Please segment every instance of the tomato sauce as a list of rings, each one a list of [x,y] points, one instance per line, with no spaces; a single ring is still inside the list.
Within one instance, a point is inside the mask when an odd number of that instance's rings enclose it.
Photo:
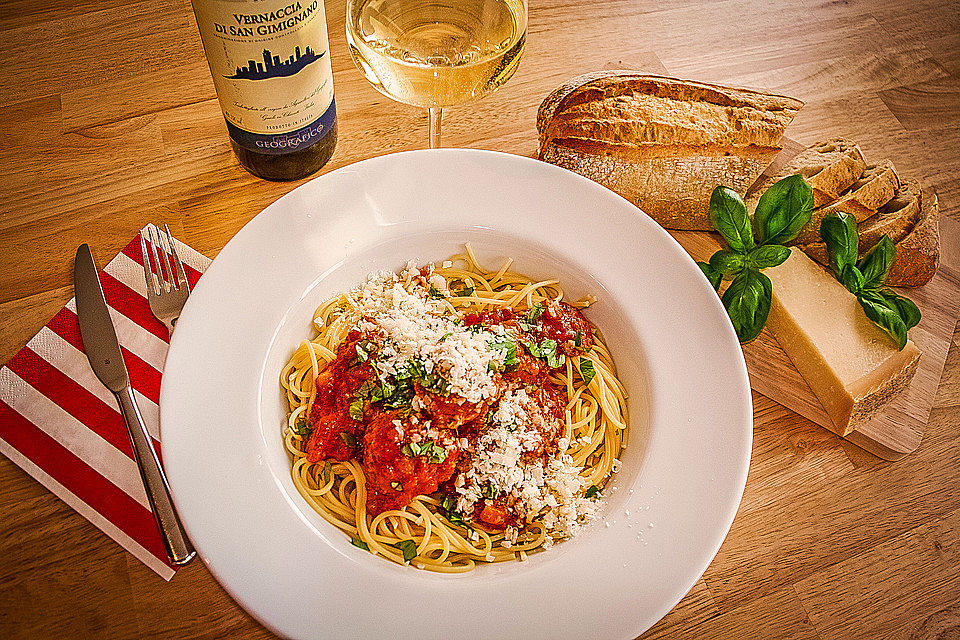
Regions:
[[[316,395],[308,417],[312,432],[304,448],[311,462],[360,460],[365,473],[369,505],[372,513],[405,507],[417,495],[435,493],[442,485],[449,491],[455,472],[469,468],[470,456],[460,445],[474,446],[486,429],[486,416],[498,399],[492,397],[474,404],[455,394],[444,394],[425,389],[418,383],[412,384],[420,406],[391,409],[383,399],[371,400],[370,389],[380,384],[373,363],[377,347],[373,337],[353,329],[339,347],[335,358],[315,381]],[[548,379],[552,368],[520,345],[555,339],[558,351],[568,355],[586,352],[593,343],[592,329],[578,309],[564,303],[549,302],[533,323],[528,315],[517,316],[511,309],[497,308],[464,317],[464,325],[503,326],[517,346],[513,364],[493,376],[500,390],[524,387],[543,415],[533,424],[540,432],[543,446],[524,454],[524,461],[543,460],[555,453],[566,400],[564,389]],[[475,505],[472,516],[496,530],[519,523],[507,498],[482,499]]]

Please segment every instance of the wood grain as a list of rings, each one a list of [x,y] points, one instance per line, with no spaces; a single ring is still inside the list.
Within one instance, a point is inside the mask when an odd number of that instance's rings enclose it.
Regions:
[[[71,297],[70,259],[78,243],[89,242],[100,262],[115,254],[147,220],[169,223],[177,235],[211,257],[258,211],[299,184],[266,183],[242,172],[232,154],[187,0],[10,0],[0,4],[0,164],[0,362],[8,359]],[[960,3],[955,1],[831,0],[675,0],[531,0],[527,47],[517,75],[486,100],[445,110],[445,144],[492,149],[530,156],[536,153],[535,111],[541,100],[561,82],[591,70],[623,67],[784,92],[807,102],[787,133],[803,145],[837,135],[857,140],[870,158],[892,157],[903,175],[923,176],[939,196],[944,216],[960,222]],[[916,451],[894,464],[881,460],[756,392],[754,439],[752,464],[740,511],[719,553],[691,593],[646,636],[655,638],[948,638],[960,629],[957,523],[960,510],[960,334],[954,332],[923,439]],[[167,584],[8,461],[0,457],[0,635],[4,638],[265,638],[271,635],[235,604],[199,562],[184,568]],[[355,69],[344,40],[344,1],[326,2],[340,126],[340,143],[325,172],[371,156],[424,147],[428,123],[422,111],[394,103],[377,93]]]

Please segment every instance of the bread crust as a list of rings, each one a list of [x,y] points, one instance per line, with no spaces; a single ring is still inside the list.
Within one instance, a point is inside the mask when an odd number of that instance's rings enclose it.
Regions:
[[[922,196],[923,204],[920,220],[911,232],[897,244],[897,253],[888,275],[887,284],[892,286],[909,287],[916,287],[924,285],[932,279],[939,265],[940,253],[940,241],[938,196],[934,193],[925,191]]]
[[[715,186],[722,184],[743,194],[779,152],[779,139],[803,102],[784,96],[628,71],[601,71],[573,78],[549,95],[540,106],[537,121],[540,159],[569,169],[605,185],[631,201],[668,229],[711,230],[708,212],[709,198]]]

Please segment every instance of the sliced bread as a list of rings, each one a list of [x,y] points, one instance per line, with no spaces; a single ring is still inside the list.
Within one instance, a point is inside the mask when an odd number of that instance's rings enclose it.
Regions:
[[[798,245],[820,242],[820,223],[826,215],[839,212],[843,212],[853,215],[859,223],[864,222],[858,228],[862,235],[874,226],[882,226],[888,222],[894,222],[899,217],[905,219],[909,225],[915,224],[919,208],[916,197],[913,197],[915,211],[905,209],[899,214],[893,212],[901,207],[891,206],[889,213],[879,214],[877,208],[893,201],[899,189],[899,180],[892,164],[886,160],[882,165],[868,167],[861,178],[852,185],[839,199],[813,211],[810,220],[789,244]],[[885,218],[884,222],[879,225],[875,222],[878,218]],[[870,246],[878,240],[882,232],[870,242]],[[913,196],[909,193],[903,193],[904,200]],[[919,186],[915,183],[916,194],[919,194]],[[907,203],[901,203],[906,208]]]
[[[887,235],[896,245],[896,256],[886,283],[892,286],[912,287],[924,284],[933,277],[939,262],[939,212],[936,194],[921,190],[919,183],[915,179],[902,184],[895,197],[874,215],[858,225],[860,257],[876,244],[883,235]],[[829,266],[829,256],[826,245],[822,242],[800,246],[805,253],[825,266]]]
[[[900,186],[899,177],[891,160],[886,159],[875,165],[868,165],[859,179],[840,196],[852,195],[855,203],[868,210],[877,210],[893,199]]]
[[[814,207],[818,208],[833,202],[862,176],[867,165],[858,145],[842,137],[814,144],[796,156],[774,176],[765,178],[753,188],[747,196],[747,207],[750,214],[754,212],[760,196],[768,187],[782,178],[799,173],[813,189],[814,197]]]
[[[540,106],[537,121],[540,159],[565,167],[607,186],[640,207],[661,224],[670,229],[710,230],[708,206],[712,189],[721,184],[743,194],[780,151],[779,140],[803,103],[785,96],[625,71],[603,71],[574,78],[549,95]]]

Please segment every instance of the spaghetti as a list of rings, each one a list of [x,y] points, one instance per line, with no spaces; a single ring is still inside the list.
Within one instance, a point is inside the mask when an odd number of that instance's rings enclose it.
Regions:
[[[620,466],[618,456],[628,437],[626,395],[606,344],[579,311],[594,302],[590,297],[568,304],[557,280],[535,281],[509,270],[511,259],[495,272],[482,268],[467,244],[464,253],[453,256],[438,268],[409,266],[399,274],[380,273],[353,291],[324,301],[313,315],[318,336],[300,344],[279,377],[290,408],[283,441],[292,457],[292,479],[300,494],[322,516],[349,536],[353,544],[395,562],[441,572],[466,572],[479,563],[525,559],[528,554],[576,534],[600,510],[603,487]]]

